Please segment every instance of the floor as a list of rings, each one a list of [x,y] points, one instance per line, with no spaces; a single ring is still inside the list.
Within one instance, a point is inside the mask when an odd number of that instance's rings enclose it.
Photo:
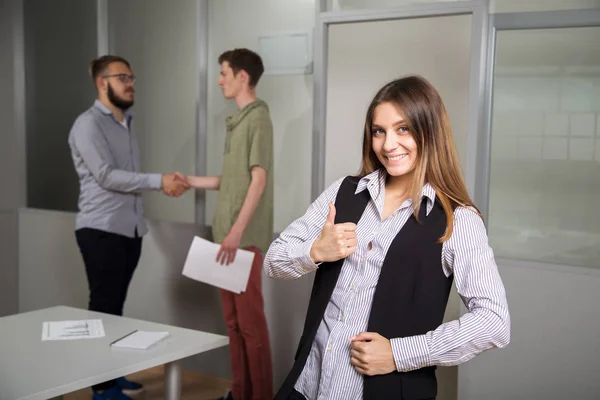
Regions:
[[[182,400],[212,400],[217,399],[222,396],[231,385],[231,381],[227,379],[215,377],[192,371],[183,371]],[[127,376],[128,378],[141,383],[145,386],[144,390],[131,398],[138,400],[160,400],[164,399],[164,394],[163,367],[161,366]],[[91,393],[90,389],[83,389],[64,396],[64,400],[91,400]]]

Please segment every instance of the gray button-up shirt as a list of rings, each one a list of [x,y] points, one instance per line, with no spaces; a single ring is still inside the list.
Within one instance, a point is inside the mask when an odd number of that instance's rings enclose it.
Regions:
[[[144,235],[148,230],[143,215],[141,192],[147,190],[161,190],[161,174],[149,174],[139,173],[139,151],[136,138],[131,129],[132,114],[127,112],[124,115],[128,128],[119,122],[105,105],[96,100],[93,106],[77,118],[69,134],[69,143],[75,168],[80,180],[79,211],[76,221],[76,229],[85,228],[93,228],[134,238],[136,227],[138,235]]]

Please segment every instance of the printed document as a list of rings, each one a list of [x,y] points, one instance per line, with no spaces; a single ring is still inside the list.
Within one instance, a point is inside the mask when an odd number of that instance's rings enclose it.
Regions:
[[[101,319],[92,319],[94,320],[62,321],[43,322],[42,337],[42,341],[59,340],[92,339],[104,337],[105,335],[103,324]]]
[[[246,291],[246,289],[254,256],[253,252],[241,249],[237,250],[234,262],[228,265],[222,265],[216,261],[217,254],[220,248],[220,245],[206,240],[195,236],[191,245],[184,265],[182,274],[192,279],[212,285],[238,294]]]

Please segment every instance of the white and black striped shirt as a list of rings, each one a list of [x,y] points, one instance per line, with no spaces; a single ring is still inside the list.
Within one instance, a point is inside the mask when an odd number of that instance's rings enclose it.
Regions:
[[[318,330],[305,366],[294,387],[309,400],[326,399],[363,399],[363,378],[350,363],[350,338],[366,330],[374,293],[385,256],[392,241],[413,212],[411,199],[406,200],[388,219],[381,220],[385,195],[385,173],[376,171],[360,180],[355,193],[368,189],[371,199],[357,225],[358,244],[355,252],[345,259],[340,275]],[[451,366],[465,362],[487,349],[507,346],[510,336],[510,321],[504,286],[499,275],[482,219],[471,209],[460,207],[454,211],[453,235],[443,244],[441,266],[446,277],[453,274],[456,287],[468,311],[460,319],[448,322],[425,334],[402,338],[390,338],[397,371],[408,371],[428,366]],[[265,258],[264,267],[269,277],[289,280],[298,278],[317,269],[309,254],[313,243],[321,231],[329,211],[328,203],[335,200],[343,178],[334,183],[311,204],[305,215],[292,223],[271,245]],[[421,192],[427,199],[427,215],[432,210],[436,191],[427,183]],[[366,247],[372,241],[372,250]]]

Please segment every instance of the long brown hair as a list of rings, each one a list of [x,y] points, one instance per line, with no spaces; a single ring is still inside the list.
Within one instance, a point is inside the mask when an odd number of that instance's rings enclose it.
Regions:
[[[418,76],[408,76],[388,83],[379,90],[372,101],[367,112],[364,130],[363,151],[360,175],[362,177],[384,167],[372,149],[372,127],[374,111],[379,104],[388,103],[395,105],[406,123],[417,145],[417,157],[411,194],[415,217],[418,218],[422,189],[427,182],[433,187],[446,215],[446,230],[439,242],[444,242],[452,236],[454,217],[454,209],[459,206],[476,208],[469,196],[460,171],[460,166],[446,109],[439,93],[426,79]]]

